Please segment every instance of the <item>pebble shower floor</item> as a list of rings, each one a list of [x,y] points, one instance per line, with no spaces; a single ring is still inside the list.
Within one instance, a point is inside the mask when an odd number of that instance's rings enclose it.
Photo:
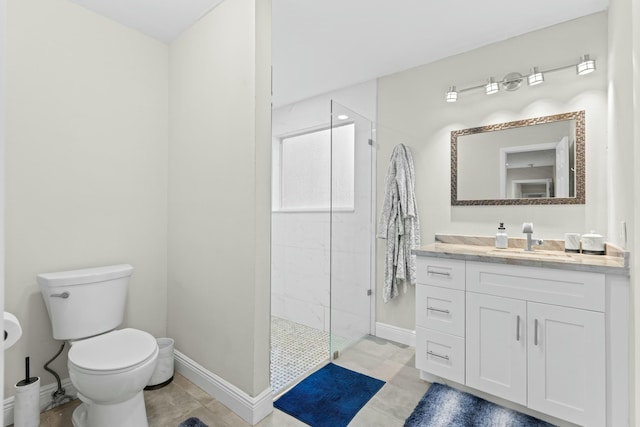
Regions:
[[[329,333],[277,317],[271,317],[271,384],[272,392],[276,394],[322,363],[329,359]]]

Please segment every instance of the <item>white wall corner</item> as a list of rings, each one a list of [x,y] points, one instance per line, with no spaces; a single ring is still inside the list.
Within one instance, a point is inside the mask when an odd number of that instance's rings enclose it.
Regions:
[[[48,408],[48,406],[52,401],[52,393],[57,390],[57,382],[45,385],[40,387],[40,401],[39,405],[41,409],[41,412]],[[15,402],[14,396],[12,396],[3,400],[3,426],[8,426],[14,424],[14,408]],[[77,394],[76,390],[69,378],[68,378],[61,381],[61,385],[65,390],[65,394],[75,398]]]
[[[273,395],[270,388],[264,391],[255,397],[251,397],[246,393],[238,388],[205,368],[179,351],[174,350],[175,362],[175,370],[196,385],[205,391],[231,410],[251,425],[255,425],[273,411]]]
[[[415,330],[406,329],[391,325],[378,322],[377,321],[375,334],[377,337],[396,342],[402,344],[410,346],[415,348],[416,344],[416,334]]]

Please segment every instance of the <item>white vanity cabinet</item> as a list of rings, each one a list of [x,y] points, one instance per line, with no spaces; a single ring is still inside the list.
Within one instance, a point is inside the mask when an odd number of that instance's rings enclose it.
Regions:
[[[465,311],[464,307],[465,291],[465,262],[458,260],[446,260],[419,257],[416,263],[418,284],[416,291],[416,368],[458,382],[464,382],[465,370]]]
[[[422,256],[418,256],[416,299],[416,367],[425,373],[453,381],[554,417],[584,426],[608,426],[629,425],[624,413],[614,422],[615,415],[607,413],[607,406],[618,405],[612,395],[625,398],[627,393],[622,386],[617,389],[612,377],[607,381],[607,371],[614,377],[627,373],[627,368],[611,366],[613,359],[625,361],[626,338],[613,331],[612,325],[625,321],[607,315],[607,276],[601,273]],[[436,271],[436,281],[432,276],[428,271]],[[613,348],[611,342],[617,342],[620,348]],[[619,409],[629,408],[624,401]],[[617,424],[619,419],[628,423]]]
[[[604,314],[590,311],[467,292],[467,318],[466,385],[544,413],[582,425],[605,426],[605,383],[604,379],[605,363]]]

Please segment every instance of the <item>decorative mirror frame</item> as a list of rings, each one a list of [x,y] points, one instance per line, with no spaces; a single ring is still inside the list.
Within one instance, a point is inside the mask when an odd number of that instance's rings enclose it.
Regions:
[[[472,128],[451,131],[451,206],[515,205],[546,205],[569,204],[585,204],[585,111],[579,111],[514,121]],[[563,198],[529,198],[462,200],[457,199],[457,155],[458,137],[468,135],[529,126],[567,120],[576,120],[575,149],[576,153],[575,166],[576,192],[575,197]]]

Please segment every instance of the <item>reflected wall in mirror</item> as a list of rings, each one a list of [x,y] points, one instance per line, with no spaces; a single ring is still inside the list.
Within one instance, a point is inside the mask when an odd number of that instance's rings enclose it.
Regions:
[[[451,205],[518,205],[541,204],[585,204],[585,115],[584,111],[573,112],[451,131]]]

